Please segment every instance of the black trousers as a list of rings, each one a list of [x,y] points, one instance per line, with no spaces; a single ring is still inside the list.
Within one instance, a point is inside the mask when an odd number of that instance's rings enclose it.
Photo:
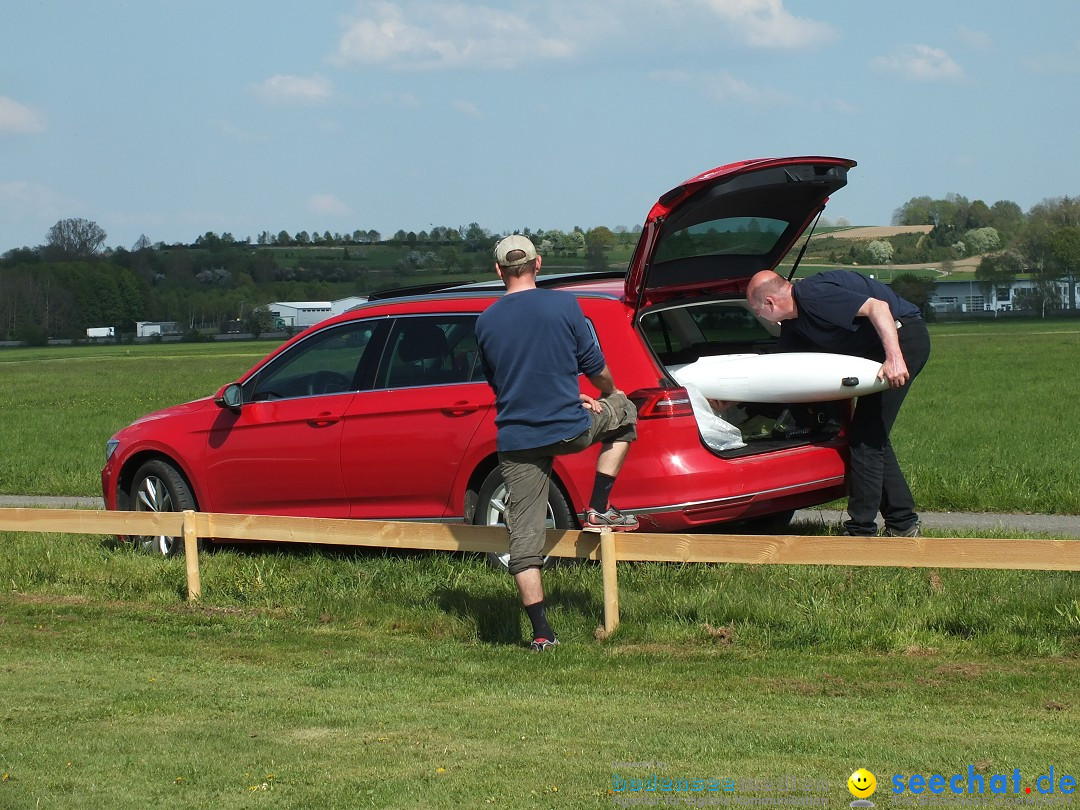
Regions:
[[[898,332],[900,347],[910,374],[909,383],[899,388],[892,388],[857,400],[849,432],[850,466],[848,516],[845,526],[850,534],[872,535],[877,533],[876,518],[879,510],[887,528],[902,531],[912,528],[918,521],[912,494],[891,445],[890,434],[902,404],[914,380],[925,365],[930,355],[930,340],[925,323],[919,318],[902,325]]]

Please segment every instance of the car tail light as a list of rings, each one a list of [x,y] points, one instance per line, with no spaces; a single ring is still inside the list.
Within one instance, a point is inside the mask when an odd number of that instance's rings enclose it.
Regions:
[[[674,388],[650,388],[638,389],[627,396],[637,407],[639,419],[648,419],[682,417],[686,416],[693,417],[693,411],[688,393],[685,388],[678,387]]]

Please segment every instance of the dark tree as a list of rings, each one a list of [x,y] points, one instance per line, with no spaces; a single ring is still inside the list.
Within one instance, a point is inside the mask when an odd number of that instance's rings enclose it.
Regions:
[[[70,261],[91,258],[99,252],[107,236],[106,232],[94,222],[78,218],[59,220],[49,231],[44,248],[48,258],[53,260]]]
[[[923,278],[911,273],[900,273],[894,277],[890,286],[896,294],[920,308],[925,316],[930,310],[928,303],[933,293],[935,285],[935,280],[930,278]]]

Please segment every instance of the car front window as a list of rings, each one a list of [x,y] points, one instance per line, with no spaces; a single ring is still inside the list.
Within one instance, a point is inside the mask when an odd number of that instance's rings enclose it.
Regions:
[[[250,397],[244,398],[252,401],[324,395],[357,390],[362,386],[362,371],[378,321],[363,321],[335,326],[313,335],[276,358],[255,376]]]

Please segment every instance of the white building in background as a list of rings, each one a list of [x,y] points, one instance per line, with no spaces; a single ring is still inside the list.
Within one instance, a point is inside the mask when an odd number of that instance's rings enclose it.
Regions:
[[[88,338],[111,338],[115,336],[115,328],[111,326],[106,327],[93,327],[87,328],[86,333]]]
[[[167,334],[179,334],[180,331],[176,322],[158,322],[136,321],[136,337],[146,337],[159,336]]]
[[[332,302],[328,301],[318,302],[272,302],[268,306],[271,315],[285,328],[293,328],[302,329],[324,320],[332,315]]]
[[[340,314],[368,300],[362,296],[351,296],[334,301],[304,302],[273,302],[267,305],[270,313],[278,323],[278,328],[287,328],[302,329],[315,324],[332,316]]]
[[[331,302],[333,315],[338,315],[368,301],[367,296],[351,296]]]
[[[929,304],[938,313],[1008,312],[1016,308],[1015,303],[1018,294],[1032,289],[1036,286],[1036,282],[1031,280],[1015,280],[1007,284],[989,284],[977,281],[955,281],[944,280],[936,282]],[[1062,309],[1069,309],[1069,283],[1064,280],[1053,282],[1059,292],[1060,300],[1059,304]],[[1073,305],[1080,305],[1080,300]]]

